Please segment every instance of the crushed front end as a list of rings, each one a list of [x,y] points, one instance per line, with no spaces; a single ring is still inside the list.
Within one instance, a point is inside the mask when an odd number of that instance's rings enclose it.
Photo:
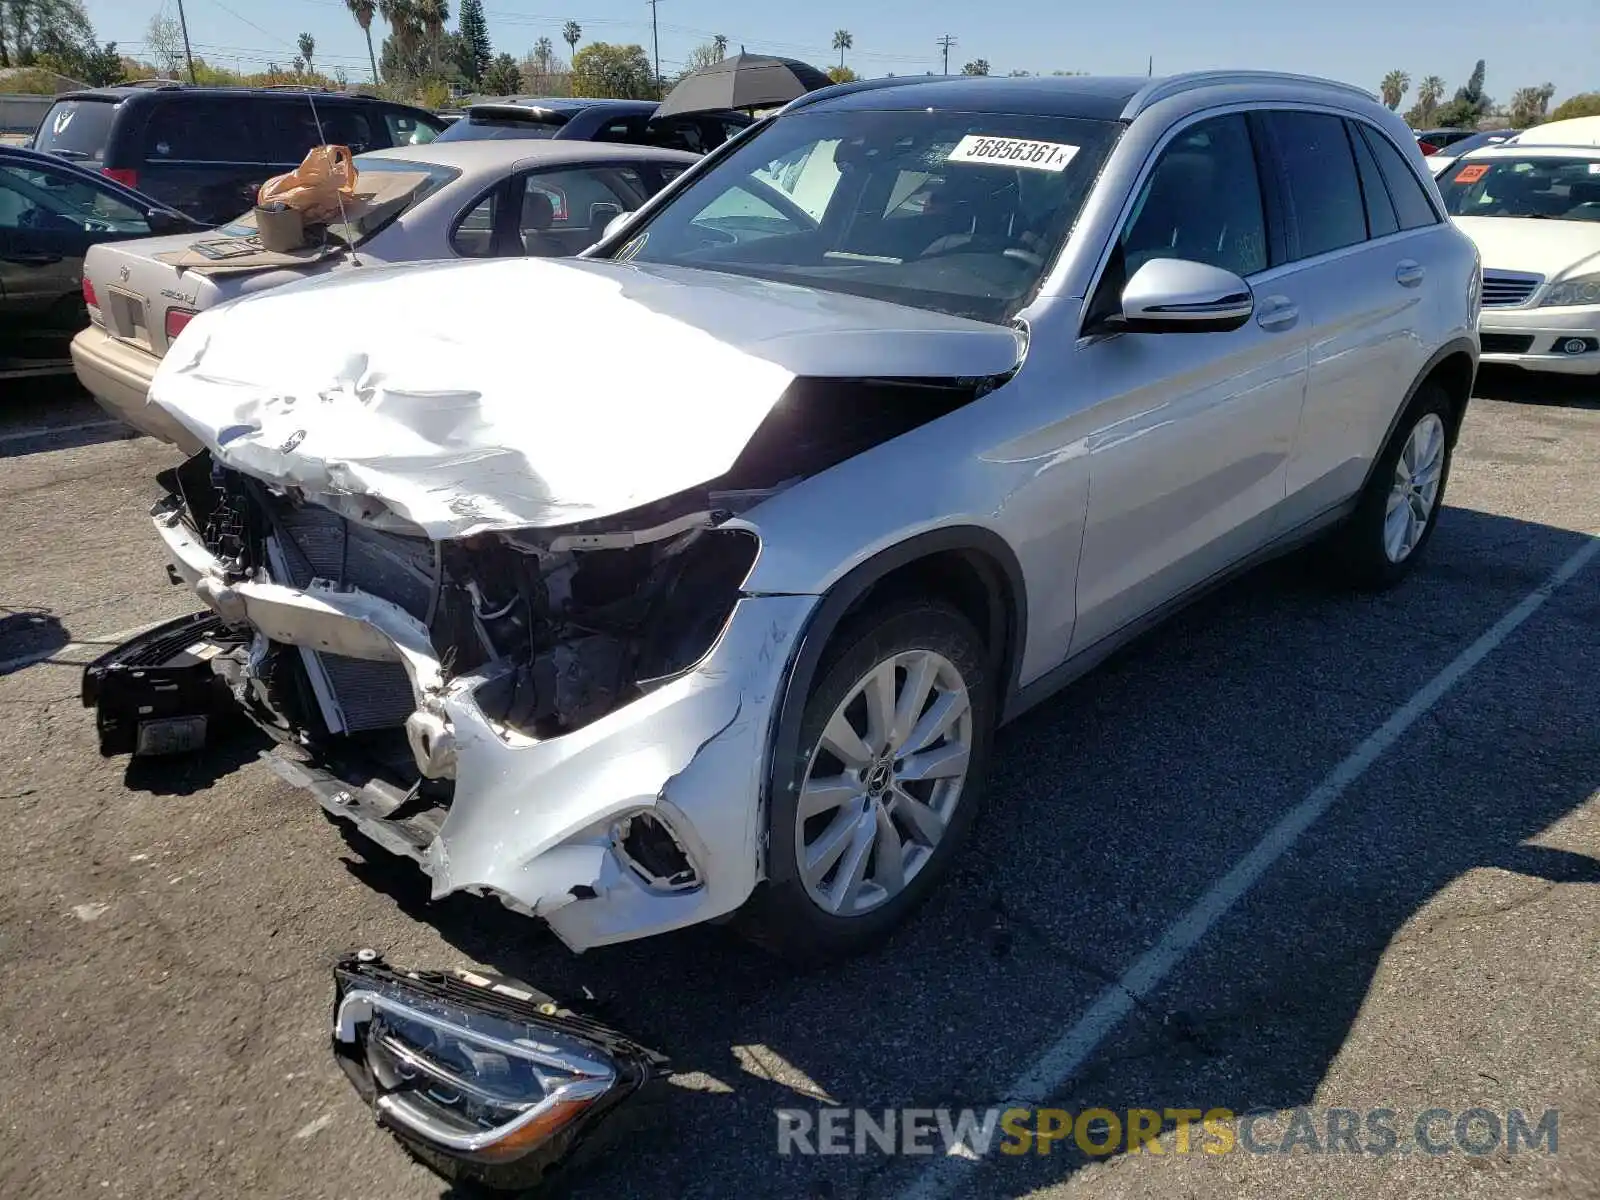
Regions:
[[[342,959],[334,969],[333,1054],[378,1119],[424,1161],[449,1178],[515,1190],[537,1185],[593,1142],[601,1122],[617,1133],[613,1115],[620,1106],[662,1085],[668,1064],[661,1055],[517,982],[467,971],[427,972],[393,969],[371,950]]]
[[[204,660],[246,715],[281,743],[268,760],[282,776],[312,792],[326,810],[390,850],[414,858],[431,877],[435,898],[460,890],[494,896],[515,910],[540,917],[574,950],[680,927],[729,913],[746,899],[760,872],[760,801],[768,736],[790,654],[816,597],[742,593],[760,542],[713,494],[672,498],[603,523],[432,540],[372,499],[346,495],[308,496],[220,465],[204,451],[161,477],[170,494],[151,512],[177,580],[190,585],[222,622]]]

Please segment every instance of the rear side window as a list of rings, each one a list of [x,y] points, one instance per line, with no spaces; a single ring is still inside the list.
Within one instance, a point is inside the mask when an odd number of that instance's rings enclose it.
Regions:
[[[256,164],[265,162],[257,134],[254,109],[260,107],[241,99],[203,96],[165,99],[151,113],[145,132],[144,157],[149,163],[178,162],[187,163],[240,162]]]
[[[91,100],[69,100],[56,103],[48,112],[36,132],[33,145],[36,150],[51,152],[69,160],[103,163],[115,116],[121,105],[109,101]]]
[[[648,117],[642,115],[618,118],[607,122],[594,134],[592,141],[632,144],[656,144],[679,149],[689,148],[676,138],[659,141],[651,137]],[[698,131],[690,130],[698,141]]]
[[[1272,111],[1263,114],[1281,162],[1291,211],[1292,229],[1298,241],[1293,257],[1306,258],[1366,241],[1366,214],[1352,151],[1341,118],[1323,114],[1292,111]]]
[[[1439,219],[1420,182],[1388,139],[1372,130],[1362,129],[1362,134],[1378,165],[1386,183],[1402,229],[1409,230],[1437,224]]]
[[[293,100],[273,100],[261,106],[260,115],[265,135],[265,158],[268,163],[287,166],[300,163],[311,148],[323,143],[346,146],[355,154],[386,147],[388,138],[376,136],[371,119],[366,111],[348,105],[324,104],[313,107],[304,97]]]
[[[1369,234],[1373,238],[1383,237],[1399,231],[1399,223],[1386,184],[1370,149],[1361,134],[1358,125],[1350,124],[1349,129],[1352,147],[1355,153],[1360,183],[1366,210]]]

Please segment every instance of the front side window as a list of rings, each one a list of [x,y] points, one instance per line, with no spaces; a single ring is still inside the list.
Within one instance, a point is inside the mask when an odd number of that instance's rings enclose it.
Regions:
[[[0,167],[0,228],[38,232],[143,234],[150,232],[146,215],[132,205],[92,184],[73,176],[39,168],[8,165]]]
[[[1527,155],[1465,160],[1453,166],[1439,182],[1447,212],[1456,217],[1504,217],[1593,222],[1600,221],[1600,153],[1590,157]]]
[[[1062,117],[919,111],[841,112],[797,112],[747,136],[731,154],[677,193],[616,255],[642,262],[690,266],[845,292],[988,321],[1005,321],[1027,302],[1067,237],[1120,129],[1115,123]]]
[[[414,114],[398,109],[386,109],[383,114],[391,146],[423,145],[435,140],[440,131],[436,127],[418,119]]]
[[[1342,119],[1325,114],[1295,111],[1274,111],[1263,114],[1282,165],[1292,221],[1292,230],[1297,239],[1295,258],[1307,258],[1361,243],[1367,239],[1366,214],[1354,159]]]
[[[1246,277],[1268,268],[1268,253],[1260,183],[1249,129],[1244,115],[1234,114],[1204,120],[1186,128],[1162,150],[1136,200],[1120,241],[1127,278],[1153,258],[1174,258],[1206,263]]]

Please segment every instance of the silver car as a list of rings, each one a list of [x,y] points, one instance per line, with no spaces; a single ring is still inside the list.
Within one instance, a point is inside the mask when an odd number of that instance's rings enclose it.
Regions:
[[[446,258],[575,255],[596,241],[614,215],[637,207],[698,158],[684,151],[589,142],[439,142],[364,153],[355,157],[358,194],[374,188],[384,201],[334,226],[319,253],[306,253],[300,263],[262,267],[243,257],[195,267],[191,246],[254,235],[252,215],[210,234],[185,233],[93,247],[84,261],[84,294],[91,322],[73,340],[71,353],[79,381],[109,413],[137,429],[192,450],[198,448],[183,429],[145,402],[160,357],[198,311],[306,278],[386,264]]]
[[[204,635],[175,634],[282,741],[278,770],[374,840],[421,863],[436,896],[473,891],[542,919],[576,951],[726,916],[767,946],[805,960],[856,951],[907,917],[957,861],[979,808],[996,727],[1038,703],[1158,619],[1247,566],[1306,542],[1352,587],[1387,587],[1413,569],[1434,530],[1477,363],[1478,256],[1448,220],[1413,138],[1397,117],[1356,89],[1299,77],[1236,72],[1161,79],[897,79],[833,88],[799,100],[702,161],[580,259],[431,264],[328,277],[197,315],[161,364],[152,400],[202,444],[153,515],[174,569],[216,613]]]

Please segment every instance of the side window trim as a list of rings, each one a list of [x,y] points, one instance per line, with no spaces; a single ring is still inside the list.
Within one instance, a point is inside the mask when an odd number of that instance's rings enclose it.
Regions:
[[[1260,109],[1253,108],[1244,111],[1256,163],[1257,176],[1268,240],[1268,271],[1290,264],[1295,260],[1291,251],[1297,241],[1293,229],[1293,215],[1286,188],[1284,171]]]
[[[1362,197],[1367,229],[1367,241],[1371,241],[1392,236],[1406,231],[1401,228],[1397,205],[1374,152],[1360,131],[1360,123],[1353,119],[1346,119],[1344,123],[1346,135],[1357,170],[1357,181]],[[1395,228],[1385,233],[1378,233],[1373,227],[1371,214],[1377,198],[1369,196],[1369,173],[1373,176],[1380,199],[1388,205]],[[1371,173],[1362,165],[1367,159],[1371,162]]]

